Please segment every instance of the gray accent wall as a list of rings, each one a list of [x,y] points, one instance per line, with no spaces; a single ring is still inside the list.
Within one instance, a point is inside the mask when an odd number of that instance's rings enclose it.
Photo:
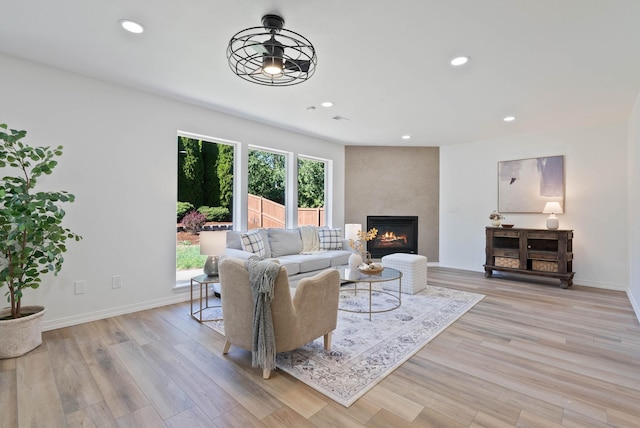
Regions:
[[[367,215],[387,215],[418,216],[419,229],[418,234],[418,254],[426,256],[429,262],[439,262],[439,147],[390,147],[368,146],[345,146],[345,223],[360,223],[365,229]]]

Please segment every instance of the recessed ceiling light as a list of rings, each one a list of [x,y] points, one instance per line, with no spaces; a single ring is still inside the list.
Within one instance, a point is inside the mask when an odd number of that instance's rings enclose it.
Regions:
[[[470,57],[468,56],[458,56],[460,57],[453,58],[450,62],[451,65],[454,66],[460,66],[466,64],[470,59]]]
[[[503,121],[508,122],[514,121],[516,118],[517,117],[511,115],[509,116],[505,116],[503,119]]]
[[[404,140],[410,140],[411,138],[411,136],[407,134],[406,135],[402,135],[401,139],[402,138]]]
[[[144,27],[140,24],[139,23],[132,20],[124,19],[123,19],[119,21],[119,23],[125,30],[132,33],[139,34],[143,32],[144,31]]]
[[[325,101],[321,103],[321,106],[325,107],[329,108],[327,107],[331,107],[335,104],[333,102],[329,101]]]

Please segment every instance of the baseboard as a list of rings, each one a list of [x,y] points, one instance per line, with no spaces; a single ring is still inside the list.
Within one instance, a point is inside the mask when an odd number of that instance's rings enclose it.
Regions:
[[[617,291],[622,291],[627,292],[627,286],[622,284],[616,284],[612,283],[600,282],[591,281],[580,278],[578,279],[574,278],[574,284],[584,286],[596,288],[612,290]]]
[[[159,299],[157,299],[103,310],[89,313],[76,315],[52,320],[42,322],[42,330],[45,331],[71,326],[87,322],[93,321],[140,311],[168,305],[183,302],[189,300],[189,293],[180,292],[175,295]]]
[[[627,295],[630,302],[638,320],[640,323],[640,302],[636,301],[633,294],[628,290],[626,291]]]
[[[619,291],[627,291],[627,285],[592,281],[581,278],[574,278],[573,283],[576,285]],[[465,267],[453,265],[449,265],[440,263],[437,265],[440,267],[475,272],[480,272],[484,273],[484,269],[476,266],[470,267]],[[532,276],[528,275],[515,273],[499,272],[499,274],[510,275],[516,276],[520,278],[536,278],[536,276]],[[543,277],[537,277],[542,279]]]

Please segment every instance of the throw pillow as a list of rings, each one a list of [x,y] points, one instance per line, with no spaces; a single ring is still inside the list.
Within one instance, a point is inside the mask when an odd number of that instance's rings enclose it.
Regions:
[[[342,229],[340,228],[332,229],[326,228],[322,228],[318,230],[321,250],[342,250]]]
[[[271,257],[275,258],[286,255],[299,254],[302,250],[303,246],[299,228],[291,229],[269,228],[268,231],[268,238],[271,251]]]
[[[247,231],[239,231],[229,230],[227,232],[226,243],[226,247],[232,249],[244,250],[243,246],[241,236],[247,233]],[[263,228],[257,229],[252,229],[252,231],[258,230],[262,238],[263,243],[265,252],[264,259],[271,258],[271,252],[268,237],[267,230]]]
[[[249,252],[256,254],[262,260],[265,256],[265,247],[260,233],[258,230],[254,230],[240,235],[243,250]]]

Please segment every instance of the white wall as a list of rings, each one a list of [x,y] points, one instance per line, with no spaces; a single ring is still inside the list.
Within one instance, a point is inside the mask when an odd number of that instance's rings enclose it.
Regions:
[[[557,155],[565,155],[565,214],[559,216],[561,229],[574,229],[573,251],[574,255],[573,269],[576,273],[574,283],[584,285],[621,290],[627,290],[629,265],[627,210],[627,122],[608,125],[475,142],[441,147],[440,212],[440,265],[474,271],[482,271],[485,257],[485,241],[484,228],[489,225],[488,214],[497,208],[497,163],[501,161]],[[546,214],[507,214],[507,220],[518,227],[545,228]]]
[[[628,173],[629,195],[629,221],[628,225],[629,247],[629,288],[627,292],[636,314],[640,321],[640,93],[637,98],[629,119],[628,136],[628,161],[629,169]]]
[[[183,300],[187,293],[175,293],[175,220],[177,152],[177,130],[241,142],[244,151],[250,143],[333,160],[333,206],[330,215],[336,226],[344,223],[344,147],[334,144],[153,95],[5,56],[0,57],[0,120],[13,128],[28,130],[26,142],[35,145],[64,145],[64,154],[55,173],[43,180],[43,185],[58,190],[66,190],[76,195],[76,203],[66,205],[65,225],[85,237],[80,243],[70,242],[62,272],[43,281],[46,285],[35,291],[28,290],[24,304],[40,304],[46,306],[45,330]],[[74,295],[74,280],[87,280],[87,294]],[[124,286],[120,289],[111,289],[111,275],[123,275]]]

